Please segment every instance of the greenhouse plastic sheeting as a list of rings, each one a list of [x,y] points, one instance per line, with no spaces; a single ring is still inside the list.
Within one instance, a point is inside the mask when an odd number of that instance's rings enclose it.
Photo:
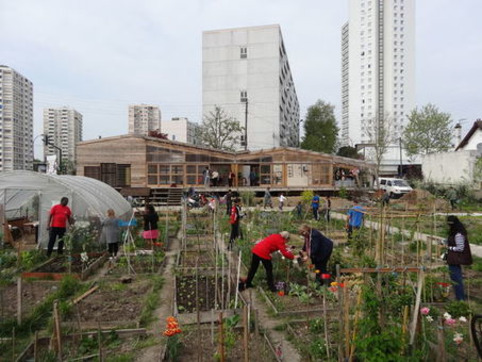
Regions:
[[[39,240],[42,245],[46,244],[48,238],[47,225],[50,208],[54,205],[59,203],[61,198],[65,196],[69,198],[69,206],[76,221],[87,220],[94,218],[104,219],[107,209],[113,209],[119,218],[127,220],[131,217],[132,211],[131,205],[112,187],[100,181],[88,177],[64,175],[49,175],[27,171],[14,171],[10,172],[0,172],[0,202],[7,218],[21,216],[25,216],[25,209],[30,211],[29,217],[37,218],[39,223]]]

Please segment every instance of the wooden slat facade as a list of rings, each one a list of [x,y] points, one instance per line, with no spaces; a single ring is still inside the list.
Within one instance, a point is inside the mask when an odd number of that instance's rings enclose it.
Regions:
[[[351,169],[357,168],[360,172],[361,182],[371,182],[371,176],[374,166],[363,161],[292,148],[276,148],[264,150],[236,152],[221,151],[172,141],[137,135],[124,135],[77,143],[77,174],[101,180],[116,188],[131,187],[167,188],[172,186],[181,187],[203,187],[203,170],[207,167],[220,173],[220,186],[227,186],[227,174],[232,170],[236,176],[234,187],[248,186],[250,171],[256,174],[256,186],[284,188],[335,188],[335,172],[342,170],[347,176]]]

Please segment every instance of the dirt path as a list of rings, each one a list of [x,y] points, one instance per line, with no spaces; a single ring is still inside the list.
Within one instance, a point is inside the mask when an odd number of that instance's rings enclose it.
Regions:
[[[174,275],[173,270],[180,247],[179,240],[176,238],[171,240],[170,250],[166,254],[166,264],[163,269],[162,276],[164,280],[164,284],[160,292],[160,306],[153,312],[157,319],[150,327],[148,331],[149,335],[153,335],[157,343],[150,347],[141,350],[135,360],[138,362],[151,362],[160,361],[164,351],[164,344],[162,342],[164,327],[165,329],[166,318],[173,315],[174,291],[175,293],[174,282]]]

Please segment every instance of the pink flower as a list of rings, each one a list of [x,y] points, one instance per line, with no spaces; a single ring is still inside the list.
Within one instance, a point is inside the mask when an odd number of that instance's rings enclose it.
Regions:
[[[420,313],[423,315],[428,315],[430,313],[430,309],[427,307],[422,308],[420,309]]]
[[[451,318],[447,318],[446,320],[445,318],[445,324],[449,326],[451,326],[455,325],[456,321],[456,320]]]

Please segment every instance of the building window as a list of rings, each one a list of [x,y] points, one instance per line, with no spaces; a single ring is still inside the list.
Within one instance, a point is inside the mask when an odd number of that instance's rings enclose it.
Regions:
[[[247,91],[241,91],[240,94],[240,101],[242,102],[246,102],[244,103],[248,102],[248,100]]]
[[[240,58],[242,59],[246,59],[247,57],[247,47],[241,47],[240,50]]]

